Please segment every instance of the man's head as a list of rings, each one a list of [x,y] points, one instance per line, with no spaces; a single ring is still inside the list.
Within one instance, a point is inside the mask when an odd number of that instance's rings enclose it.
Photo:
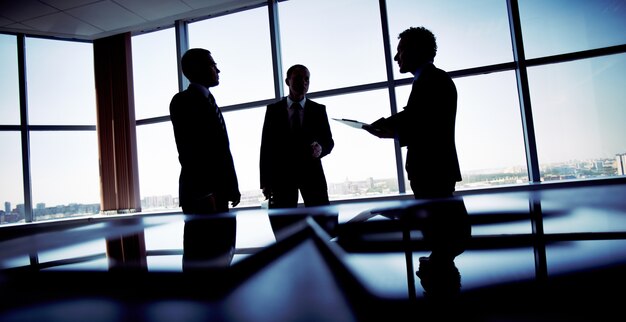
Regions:
[[[399,34],[398,39],[400,39],[397,49],[397,53],[393,59],[398,62],[401,73],[413,72],[420,66],[427,62],[431,62],[433,61],[437,51],[436,39],[433,33],[429,30],[423,27],[411,27]]]
[[[290,67],[287,71],[287,75],[285,81],[289,88],[289,95],[292,99],[297,101],[301,100],[308,91],[309,85],[310,72],[305,66],[298,64]]]
[[[192,48],[185,52],[185,53],[181,59],[181,63],[182,71],[186,78],[191,82],[200,84],[208,88],[209,87],[217,86],[219,83],[219,75],[220,70],[216,67],[216,63],[212,57],[210,51],[200,48]]]

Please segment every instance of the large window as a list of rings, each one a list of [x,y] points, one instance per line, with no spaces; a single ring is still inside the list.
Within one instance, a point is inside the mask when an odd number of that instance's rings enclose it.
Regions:
[[[423,26],[432,31],[437,39],[438,49],[434,64],[441,68],[448,71],[508,62],[513,59],[506,1],[500,0],[476,0],[472,1],[458,0],[435,1],[387,0],[387,7],[389,22],[389,29],[392,55],[395,54],[398,41],[398,35],[407,28]],[[411,76],[400,74],[395,63],[394,72],[396,78],[402,78]]]
[[[195,22],[189,24],[189,48],[201,47],[210,50],[220,72],[220,85],[210,89],[215,97],[218,105],[222,107],[235,104],[265,99],[270,99],[274,97],[274,81],[272,71],[272,59],[267,8],[263,7],[233,14]]]
[[[20,116],[19,90],[16,36],[4,35],[0,34],[0,70],[2,70],[2,77],[0,77],[0,125],[15,125],[19,124]]]
[[[528,182],[528,173],[526,164],[524,143],[515,73],[511,71],[507,71],[472,77],[455,78],[459,98],[457,110],[456,137],[457,150],[463,178],[462,182],[457,183],[457,189],[461,189],[499,185],[519,184]]]
[[[163,30],[157,31],[132,37],[133,80],[135,104],[135,116],[137,120],[152,118],[164,117],[169,115],[169,104],[174,94],[178,93],[178,80],[176,56],[176,40],[173,27]],[[137,127],[137,145],[139,182],[142,210],[147,211],[178,208],[178,177],[180,170],[171,122],[161,122],[159,123],[142,125]]]
[[[626,83],[626,54],[621,54],[536,67],[529,69],[529,78],[538,150],[537,152],[541,168],[542,180],[578,179],[618,174],[616,155],[626,153],[626,112],[626,94],[623,89]]]
[[[314,1],[298,0],[291,0],[279,4],[279,10],[283,71],[295,64],[304,64],[311,72],[310,92],[383,81],[386,80],[384,54],[378,0],[318,0]]]
[[[92,45],[88,43],[32,38],[26,38],[26,59],[27,71],[29,124],[34,125],[96,125],[96,119],[94,74]]]
[[[20,222],[24,222],[25,218],[24,208],[24,198],[23,191],[21,145],[20,134],[18,131],[9,131],[5,132],[0,132],[0,146],[2,150],[2,156],[0,159],[0,190],[0,201],[2,202],[0,210],[0,224]]]
[[[38,131],[30,134],[31,152],[32,190],[35,221],[68,217],[77,215],[98,214],[100,201],[97,139],[95,131],[84,132],[58,131]]]
[[[170,122],[162,122],[160,123],[137,126],[137,144],[140,190],[142,210],[147,211],[162,209],[167,209],[178,208],[178,183],[180,168],[173,130],[172,126]]]
[[[229,112],[223,114],[229,135],[230,146],[238,178],[239,188],[242,195],[240,206],[259,206],[264,199],[260,188],[259,167],[260,148],[262,129],[265,110],[265,106]]]
[[[280,3],[279,9],[283,75],[293,64],[304,64],[311,72],[309,94],[325,90],[386,81],[384,49],[379,6],[376,0],[360,1],[355,0],[341,1],[309,1],[298,0]],[[397,193],[398,187],[393,142],[376,138],[364,131],[352,128],[332,120],[332,118],[344,118],[370,122],[390,114],[389,92],[383,89],[357,93],[330,96],[312,100],[326,105],[335,144],[333,152],[322,159],[331,200]]]
[[[398,193],[398,183],[394,153],[394,145],[392,140],[382,140],[375,137],[364,130],[356,129],[335,121],[331,118],[341,118],[354,119],[369,123],[373,122],[381,117],[389,115],[389,99],[387,90],[374,90],[365,92],[335,96],[319,99],[317,101],[327,106],[327,113],[330,119],[335,146],[331,154],[322,159],[329,188],[329,195],[332,200],[394,194]]]
[[[14,128],[10,130],[0,132],[0,176],[0,224],[24,221],[23,204],[24,206],[21,143],[20,132]],[[2,77],[0,77],[0,125],[15,126],[20,124],[20,117],[19,89],[16,36],[0,35],[0,70],[2,70]]]
[[[311,71],[309,98],[326,105],[336,146],[332,153],[323,159],[331,201],[411,192],[408,184],[399,185],[398,169],[404,171],[404,147],[397,153],[392,140],[381,140],[331,119],[346,118],[369,122],[401,110],[408,99],[410,74],[400,74],[394,61],[399,33],[410,27],[424,26],[433,31],[439,45],[435,65],[453,74],[458,93],[456,140],[463,179],[456,188],[462,190],[480,187],[527,184],[530,172],[540,172],[541,181],[592,178],[623,175],[619,162],[626,154],[625,110],[626,54],[621,49],[626,43],[626,8],[620,1],[530,0],[511,2],[519,5],[521,40],[527,62],[515,63],[507,0],[385,1],[386,17],[381,17],[381,2],[376,0],[290,0],[183,21],[181,31],[171,27],[132,36],[133,76],[140,189],[143,210],[177,209],[179,164],[169,114],[169,102],[178,89],[176,32],[188,38],[188,48],[202,47],[211,51],[221,72],[219,85],[211,89],[224,112],[242,195],[242,206],[259,206],[263,200],[259,186],[259,149],[265,106],[276,99],[276,87],[287,93],[284,81],[287,68],[295,64],[305,64]],[[33,220],[97,213],[98,197],[98,152],[92,44],[85,42],[25,37],[26,102],[21,102],[17,43],[21,36],[0,35],[0,131],[1,223],[24,221],[24,213],[34,213]],[[528,66],[528,92],[517,73],[517,66]],[[269,15],[268,5],[276,6],[276,16]],[[272,18],[277,18],[276,30],[269,27]],[[531,122],[523,123],[523,117],[532,117]],[[388,44],[391,56],[384,56]],[[22,124],[21,114],[29,117]]]
[[[173,95],[178,92],[178,81],[176,55],[176,40],[173,27],[164,30],[138,35],[132,38],[132,51],[133,81],[136,119],[142,119],[169,115],[169,103]]]
[[[99,188],[98,143],[95,131],[73,131],[73,125],[96,125],[96,116],[93,53],[92,44],[86,43],[33,38],[26,38],[26,53],[29,124],[45,127],[45,129],[32,129],[30,135],[30,157],[33,215],[33,221],[53,219],[99,213],[100,195]]]
[[[1,223],[8,223],[45,220],[99,213],[99,194],[98,146],[95,129],[96,117],[92,46],[88,43],[25,37],[25,55],[27,94],[27,119],[22,123],[20,113],[17,49],[17,37],[3,36],[1,44],[3,70],[8,72],[2,79],[2,108],[0,114],[0,148],[2,152],[2,192],[0,196],[3,203]],[[32,209],[27,209],[23,183],[25,179],[29,184],[29,196]],[[23,154],[28,156],[28,172],[23,167]],[[29,139],[27,148],[23,146],[24,138]],[[94,127],[89,129],[85,125]]]
[[[533,58],[619,45],[626,43],[626,6],[623,1],[607,0],[553,0],[549,1],[539,0],[525,0],[519,2],[520,16],[526,54],[526,58]]]
[[[514,185],[528,182],[528,173],[526,163],[522,127],[514,71],[487,74],[475,77],[464,77],[454,79],[458,95],[455,139],[463,180],[457,184],[457,190],[503,185]],[[406,104],[411,89],[409,85],[398,87],[396,91],[399,106]],[[403,148],[403,163],[407,153]],[[407,190],[411,189],[407,180]]]

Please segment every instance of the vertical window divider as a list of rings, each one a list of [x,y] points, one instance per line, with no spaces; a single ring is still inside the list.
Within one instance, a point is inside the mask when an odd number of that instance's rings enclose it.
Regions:
[[[540,176],[536,142],[528,81],[527,66],[524,50],[518,1],[516,0],[507,0],[507,6],[514,58],[516,65],[516,73],[518,93],[521,112],[521,117],[526,153],[529,181],[531,183],[540,183]]]
[[[28,116],[27,87],[25,35],[20,33],[17,37],[18,68],[19,82],[20,116],[21,149],[22,153],[23,181],[25,222],[33,222],[32,197],[30,157],[30,130]]]
[[[391,114],[397,113],[397,104],[395,90],[395,84],[393,70],[393,57],[391,49],[390,36],[387,11],[386,6],[386,0],[379,0],[380,13],[385,59],[387,78],[387,86],[389,95]],[[401,147],[398,141],[394,139],[394,144],[396,165],[398,184],[399,193],[406,193],[405,179]]]
[[[187,21],[177,20],[175,23],[176,45],[177,68],[178,72],[178,79],[179,91],[181,91],[188,87],[189,82],[184,76],[182,72],[182,67],[180,63],[181,59],[183,55],[189,48],[188,25]]]
[[[284,88],[282,80],[282,58],[281,47],[280,32],[278,10],[278,1],[274,0],[268,0],[268,16],[269,20],[271,44],[273,69],[274,77],[274,84],[275,98],[282,98],[284,94]]]

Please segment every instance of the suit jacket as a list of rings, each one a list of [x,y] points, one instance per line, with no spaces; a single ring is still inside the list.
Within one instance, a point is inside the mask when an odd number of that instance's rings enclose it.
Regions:
[[[290,126],[287,108],[287,98],[267,106],[262,133],[260,157],[260,188],[293,187],[298,183],[304,183],[314,188],[327,190],[327,184],[321,161],[322,157],[328,155],[332,151],[334,144],[326,111],[326,107],[309,99],[305,102],[302,127],[302,139],[298,140],[293,137]],[[312,150],[310,146],[316,140],[322,147],[322,153],[319,158],[312,157]]]
[[[229,145],[228,133],[222,127],[216,112],[217,106],[212,102],[198,89],[190,87],[185,90],[176,94],[172,99],[170,105],[170,115],[181,166],[179,185],[180,206],[183,207],[193,200],[198,200],[207,196],[212,193],[227,200],[233,200],[234,197],[239,196],[238,182]]]
[[[457,91],[454,83],[446,72],[428,63],[423,68],[418,80],[413,83],[412,88],[407,104],[402,111],[384,120],[383,124],[395,130],[397,134],[400,145],[407,146],[406,169],[409,180],[440,181],[456,182],[462,181],[455,142],[455,122],[457,107]]]

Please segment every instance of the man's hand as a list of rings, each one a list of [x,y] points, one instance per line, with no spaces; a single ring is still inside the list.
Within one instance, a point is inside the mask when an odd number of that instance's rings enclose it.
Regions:
[[[269,200],[271,196],[271,190],[269,188],[265,187],[263,187],[262,190],[262,192],[265,198],[265,200]]]
[[[395,138],[395,133],[392,131],[388,129],[376,127],[373,123],[372,125],[363,125],[363,127],[362,128],[371,134],[380,138]]]
[[[322,152],[322,146],[316,141],[311,144],[312,152],[312,156],[315,158],[319,158]]]
[[[241,195],[239,194],[240,195],[236,195],[231,202],[232,207],[236,207],[240,202]]]

